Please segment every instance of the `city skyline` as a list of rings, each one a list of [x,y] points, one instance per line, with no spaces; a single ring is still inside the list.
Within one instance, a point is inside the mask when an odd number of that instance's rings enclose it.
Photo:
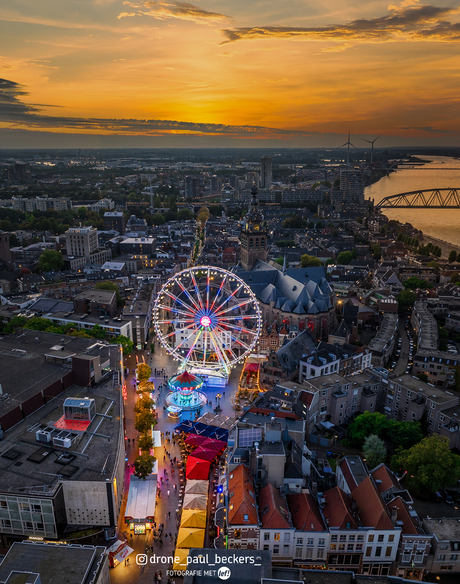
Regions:
[[[381,134],[378,146],[456,146],[460,127],[457,99],[457,57],[460,34],[459,4],[451,0],[427,5],[418,0],[389,3],[378,0],[364,5],[354,0],[291,3],[287,6],[267,0],[260,4],[203,0],[188,3],[172,0],[70,0],[64,4],[53,0],[42,2],[4,0],[0,9],[0,147],[243,147],[338,147],[350,131],[358,143]]]

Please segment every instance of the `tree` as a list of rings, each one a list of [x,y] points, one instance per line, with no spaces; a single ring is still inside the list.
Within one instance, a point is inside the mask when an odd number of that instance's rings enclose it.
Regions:
[[[152,472],[155,461],[155,457],[148,454],[142,454],[135,460],[134,465],[134,475],[140,479],[145,480]]]
[[[144,453],[144,452],[149,453],[150,451],[153,447],[153,442],[152,437],[148,434],[144,434],[139,438],[138,442],[138,446],[140,450]]]
[[[337,263],[339,264],[346,265],[350,264],[353,258],[352,252],[346,251],[339,253],[337,257]]]
[[[113,282],[107,281],[103,281],[105,282],[100,282],[95,284],[94,288],[100,290],[114,291],[116,295],[117,305],[118,306],[123,306],[124,302],[120,294],[118,285]]]
[[[282,266],[284,265],[284,257],[281,257],[281,256],[276,259],[275,258],[275,263],[276,263]]]
[[[44,272],[53,271],[57,271],[61,269],[64,263],[62,253],[58,251],[50,249],[46,249],[48,250],[44,250],[39,259],[39,269]]]
[[[388,418],[384,415],[378,412],[374,413],[367,411],[362,414],[358,415],[349,425],[347,429],[347,435],[352,445],[360,447],[364,444],[366,438],[371,435],[382,436],[388,424]]]
[[[120,336],[116,337],[116,342],[122,346],[123,354],[125,356],[131,354],[134,348],[134,344],[132,340],[127,337],[123,335],[118,335]]]
[[[376,243],[371,245],[371,249],[374,259],[378,261],[379,260],[381,259],[381,245],[378,243]]]
[[[372,434],[366,438],[363,449],[366,459],[367,464],[370,469],[374,468],[385,460],[387,452],[385,445],[382,439],[377,436]]]
[[[320,259],[314,256],[308,255],[309,254],[305,254],[300,257],[301,263],[301,267],[303,268],[311,266],[322,266],[322,263]]]
[[[399,448],[408,449],[422,440],[423,436],[420,422],[404,421],[397,421],[388,419],[388,425],[385,429],[384,434],[384,438],[390,442],[393,450],[397,450]]]
[[[144,363],[140,363],[137,367],[137,378],[139,382],[142,382],[147,381],[150,379],[152,372],[151,368],[146,364]]]
[[[177,219],[180,221],[190,220],[194,218],[194,214],[190,209],[184,208],[186,209],[181,209],[177,214]]]
[[[155,421],[153,414],[150,410],[143,409],[136,413],[135,420],[135,428],[138,432],[142,434],[148,432],[151,428]]]
[[[152,220],[153,225],[158,226],[163,225],[165,222],[165,217],[160,213],[155,213],[157,214],[153,215]]]
[[[302,228],[306,226],[306,221],[299,215],[295,215],[297,216],[286,218],[283,222],[283,227],[286,228]]]
[[[451,263],[455,262],[457,259],[457,253],[455,250],[451,250],[448,257],[448,262]]]
[[[143,394],[142,396],[138,398],[134,407],[134,413],[138,413],[145,410],[150,412],[153,408],[154,404],[153,400],[146,394]]]
[[[460,457],[450,451],[448,438],[435,435],[425,438],[408,450],[404,450],[396,454],[391,461],[393,470],[406,473],[406,481],[408,489],[420,498],[427,498],[439,489],[456,483],[460,477]]]
[[[429,381],[429,378],[427,374],[425,373],[419,373],[417,376],[420,380],[426,383]]]
[[[407,279],[404,283],[404,287],[407,289],[414,290],[418,288],[423,289],[429,289],[433,288],[432,284],[428,283],[425,279],[421,279],[417,278],[419,277],[413,276]]]
[[[417,295],[413,292],[409,290],[402,290],[397,296],[396,298],[398,302],[400,312],[404,312],[408,308],[413,306],[417,299]]]

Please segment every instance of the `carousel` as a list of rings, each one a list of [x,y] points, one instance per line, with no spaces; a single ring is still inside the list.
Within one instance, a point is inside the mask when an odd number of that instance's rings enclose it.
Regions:
[[[200,409],[207,403],[207,399],[205,393],[199,390],[203,387],[204,381],[202,378],[187,371],[183,372],[168,379],[168,386],[170,390],[165,399],[165,401],[168,411],[188,411]]]

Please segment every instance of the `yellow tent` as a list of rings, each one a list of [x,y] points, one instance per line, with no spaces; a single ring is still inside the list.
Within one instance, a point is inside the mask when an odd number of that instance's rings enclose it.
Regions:
[[[181,527],[190,528],[199,528],[206,529],[206,510],[198,510],[184,509],[182,513],[181,520]]]
[[[196,528],[188,528],[180,527],[178,534],[177,541],[177,547],[184,548],[202,548],[204,543],[205,530]]]
[[[173,566],[173,570],[182,571],[186,570],[187,568],[187,558],[189,554],[189,550],[188,549],[184,549],[176,548],[174,554],[175,562],[174,560]],[[176,562],[176,557],[180,561]]]

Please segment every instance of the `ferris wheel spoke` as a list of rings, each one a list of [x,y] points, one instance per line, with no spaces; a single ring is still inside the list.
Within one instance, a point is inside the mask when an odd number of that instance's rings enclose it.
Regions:
[[[192,303],[196,309],[196,310],[200,310],[200,308],[188,291],[182,284],[179,280],[178,283],[178,284],[183,291],[187,296]]]
[[[219,317],[219,321],[239,320],[256,320],[257,317],[253,315],[242,315],[238,316],[229,316]]]
[[[195,327],[195,323],[193,320],[192,324],[189,325],[181,329],[177,329],[174,331],[164,336],[163,338],[166,339],[172,336],[177,334],[180,331],[184,331],[189,329],[193,327]]]
[[[192,306],[186,303],[182,300],[172,293],[166,290],[165,293],[166,294],[173,300],[177,303],[184,307],[186,310],[190,310],[193,311],[194,309]]]
[[[230,365],[227,355],[220,348],[218,343],[217,338],[216,339],[211,331],[210,332],[211,339],[216,351],[216,354],[221,356],[221,359],[225,369],[228,374],[230,367]]]
[[[234,291],[228,298],[224,299],[222,303],[214,308],[215,312],[217,312],[227,303],[243,288],[244,284],[239,285]]]
[[[184,320],[180,319],[173,319],[171,320],[155,320],[156,324],[166,324],[185,323],[194,323],[195,321],[195,319],[188,319]]]
[[[195,314],[194,312],[185,312],[176,308],[163,305],[160,305],[157,307],[166,311],[175,313],[186,317],[189,318]]]
[[[227,350],[231,353],[232,357],[233,358],[235,362],[239,359],[238,358],[233,351],[230,345],[230,347],[223,345],[223,347],[224,353],[226,349]],[[226,332],[219,328],[221,327],[215,327],[218,329],[223,331],[221,332]],[[230,336],[232,339],[231,335]]]
[[[227,313],[238,308],[245,306],[250,303],[253,302],[252,299],[249,299],[243,302],[232,306],[224,310],[216,312],[216,316],[220,318],[221,316],[222,315]]]
[[[242,346],[248,351],[252,349],[252,347],[248,345],[236,337],[232,335],[231,336],[232,340],[233,340]]]
[[[221,283],[214,299],[210,308],[211,312],[212,311],[217,300],[220,294],[221,293],[227,279],[227,275],[226,273]]]
[[[234,330],[242,332],[247,334],[254,335],[254,332],[250,330],[245,328],[232,325],[226,323],[222,326],[225,326]],[[221,329],[224,330],[226,329]]]
[[[195,334],[197,334],[197,332],[195,328],[194,328],[189,336],[185,339],[176,347],[175,348],[176,351],[185,343]],[[196,340],[196,338],[194,342],[193,344],[195,344]],[[198,331],[199,334],[202,331]]]
[[[203,331],[199,330],[197,335],[190,348],[185,358],[184,359],[183,366],[185,367],[190,358],[193,353],[194,348],[202,332]]]
[[[207,275],[206,294],[206,308],[208,311],[209,307],[209,297],[210,279],[210,270],[208,266]]]
[[[195,290],[200,307],[202,310],[204,307],[204,306],[199,289],[194,275],[192,271],[190,274],[190,276],[194,285]]]

